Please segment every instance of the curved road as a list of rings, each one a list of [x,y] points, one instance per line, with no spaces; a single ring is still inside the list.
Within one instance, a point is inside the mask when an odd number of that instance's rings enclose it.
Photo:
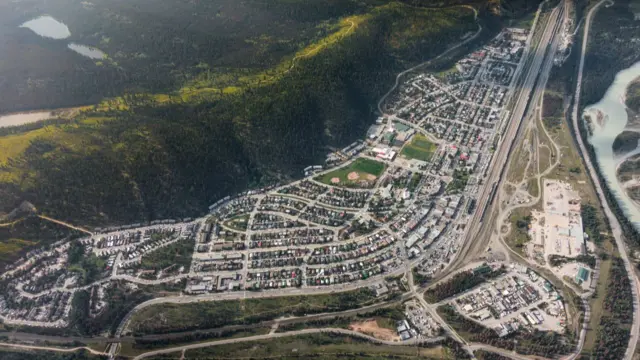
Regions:
[[[406,74],[414,70],[430,63],[438,60],[443,57],[448,55],[453,51],[461,47],[477,38],[483,30],[482,26],[478,24],[478,29],[474,35],[455,45],[446,50],[434,58],[432,58],[404,71],[400,72],[396,77],[395,82],[391,89],[387,93],[382,96],[377,105],[378,110],[381,115],[386,114],[382,109],[382,104],[391,93],[397,88],[400,83],[400,79]],[[474,7],[461,5],[464,7],[470,8],[474,13],[474,16],[477,22],[477,16],[478,12]]]
[[[138,360],[157,355],[202,348],[220,345],[270,339],[307,334],[330,333],[334,333],[363,338],[369,341],[380,344],[396,346],[402,346],[429,343],[436,343],[444,340],[444,337],[439,337],[419,340],[415,339],[400,342],[394,341],[387,341],[378,339],[355,331],[337,328],[325,328],[321,329],[307,329],[283,333],[277,333],[253,336],[241,338],[219,340],[175,347],[156,350],[141,354],[135,357],[134,360]]]
[[[105,353],[94,350],[88,347],[60,348],[62,347],[51,347],[41,346],[25,345],[9,343],[0,343],[0,347],[7,347],[28,350],[35,350],[48,351],[68,353],[83,350],[85,350],[95,355],[106,355]]]
[[[640,334],[640,320],[638,317],[638,280],[635,274],[634,269],[629,259],[620,224],[611,209],[604,194],[603,187],[583,140],[579,130],[579,116],[581,88],[582,83],[585,59],[591,23],[593,17],[601,6],[606,3],[611,3],[611,0],[601,0],[594,6],[589,11],[586,18],[582,44],[581,53],[572,114],[572,121],[575,134],[575,138],[578,144],[590,176],[592,180],[610,226],[630,281],[633,300],[633,319],[629,343],[625,355],[625,359],[630,359],[633,357]]]

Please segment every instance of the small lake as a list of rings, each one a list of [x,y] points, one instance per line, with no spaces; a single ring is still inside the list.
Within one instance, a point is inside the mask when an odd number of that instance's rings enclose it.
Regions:
[[[640,230],[640,210],[629,197],[623,189],[616,176],[616,167],[620,159],[613,154],[613,143],[615,139],[626,127],[628,118],[624,101],[628,85],[640,75],[640,61],[632,66],[619,72],[601,100],[597,103],[585,108],[585,114],[590,114],[594,128],[593,134],[589,137],[589,141],[595,150],[597,162],[610,190],[617,200],[626,215],[636,228]],[[602,112],[605,120],[599,125],[595,119],[598,111]]]
[[[23,23],[20,27],[28,28],[38,35],[42,37],[50,38],[55,39],[65,39],[71,36],[71,33],[68,27],[63,23],[59,21],[48,15],[44,15],[33,19]]]
[[[31,123],[48,119],[53,117],[52,113],[48,111],[41,111],[43,112],[38,112],[20,113],[0,116],[0,128],[5,127],[16,126]]]
[[[106,54],[100,50],[96,48],[84,45],[77,44],[73,43],[68,44],[68,48],[86,57],[93,59],[102,59],[106,57]]]

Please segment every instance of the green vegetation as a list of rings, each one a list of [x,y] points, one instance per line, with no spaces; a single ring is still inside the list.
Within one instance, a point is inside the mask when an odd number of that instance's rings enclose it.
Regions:
[[[302,321],[279,325],[277,332],[286,332],[312,328],[341,328],[348,329],[351,323],[374,319],[379,327],[397,330],[396,321],[405,319],[402,305],[397,305],[392,307],[380,308],[373,311],[358,314],[354,316],[344,317],[341,316],[323,319],[308,321]]]
[[[246,231],[248,225],[248,221],[250,216],[249,214],[243,214],[234,217],[224,222],[224,225],[234,230],[241,231]]]
[[[60,240],[76,238],[80,237],[82,233],[37,217],[31,214],[25,218],[10,221],[8,225],[4,226],[0,226],[0,270],[7,264],[16,260],[30,250],[39,246],[46,246]]]
[[[589,204],[581,204],[581,214],[583,225],[584,230],[588,235],[590,240],[594,241],[596,243],[601,243],[603,238],[601,234],[600,220],[597,215],[597,209],[593,205]]]
[[[154,339],[137,338],[133,343],[122,343],[122,348],[119,355],[126,356],[135,356],[145,352],[170,347],[180,346],[199,343],[207,341],[246,337],[267,334],[271,329],[267,327],[260,327],[256,328],[251,328],[235,330],[208,331],[174,335],[168,336],[164,338]]]
[[[429,141],[424,135],[420,134],[416,134],[413,138],[411,142],[403,147],[401,154],[407,158],[420,160],[425,162],[430,160],[433,154],[437,150],[437,145]]]
[[[460,293],[473,288],[478,285],[490,279],[495,278],[506,273],[504,266],[496,270],[481,271],[471,270],[465,271],[454,275],[451,279],[444,283],[438,283],[435,287],[428,289],[425,293],[425,299],[431,303],[436,303]]]
[[[631,40],[635,36],[627,30],[635,25],[634,15],[630,10],[631,0],[622,0],[608,7],[602,6],[594,17],[589,35],[589,44],[585,57],[585,63],[583,83],[582,103],[586,105],[594,103],[601,99],[609,85],[613,82],[616,73],[621,70],[630,66],[635,63],[640,55],[640,46]],[[633,96],[629,98],[631,105],[635,105],[636,101]],[[637,88],[636,84],[630,89],[633,93]]]
[[[75,293],[72,302],[72,308],[70,314],[70,324],[68,328],[65,332],[81,335],[96,335],[105,331],[113,333],[122,320],[130,310],[140,303],[154,297],[154,293],[148,292],[141,289],[133,289],[128,283],[112,282],[111,286],[106,288],[105,297],[107,302],[106,309],[97,316],[93,317],[90,316],[90,302],[91,294],[89,290],[83,290]],[[50,333],[58,335],[62,332],[61,329],[51,329]]]
[[[305,296],[289,296],[285,297],[220,301],[183,304],[164,304],[149,306],[136,313],[131,320],[129,328],[136,334],[166,333],[171,332],[215,328],[227,325],[244,324],[253,324],[277,318],[283,316],[299,316],[307,314],[342,311],[361,307],[375,301],[375,294],[368,287],[354,291],[323,295]]]
[[[434,345],[430,347],[410,346],[412,347],[383,345],[370,342],[360,338],[330,333],[315,334],[295,336],[243,343],[230,344],[187,351],[185,355],[188,358],[243,358],[247,357],[257,359],[265,358],[294,359],[312,357],[318,359],[326,359],[347,358],[351,359],[370,358],[392,358],[419,357],[423,359],[453,359],[444,348],[439,345]]]
[[[83,256],[76,262],[69,262],[69,271],[77,273],[80,278],[78,281],[79,284],[86,285],[90,284],[95,281],[99,279],[103,274],[105,270],[106,261],[96,256],[96,255],[92,253],[85,256]],[[84,246],[80,245],[82,246],[84,250]]]
[[[420,286],[424,286],[430,282],[431,278],[431,277],[422,274],[418,269],[414,267],[412,270],[412,274],[413,276],[414,282]]]
[[[559,255],[555,254],[551,254],[548,259],[549,259],[549,264],[554,267],[559,266],[569,262],[580,262],[585,264],[594,269],[596,265],[596,257],[591,255],[580,255],[574,258],[569,258]]]
[[[120,2],[96,5],[89,15],[78,16],[81,6],[63,10],[50,3],[36,12],[47,12],[74,29],[73,40],[100,48],[111,57],[101,66],[65,50],[61,56],[46,39],[34,38],[28,62],[39,61],[30,68],[42,68],[42,59],[47,59],[47,76],[58,91],[33,86],[33,96],[8,96],[2,100],[15,107],[56,107],[80,103],[98,103],[101,95],[118,96],[75,116],[65,116],[66,121],[0,138],[1,149],[12,148],[0,169],[0,211],[6,211],[25,198],[55,218],[90,226],[163,218],[194,216],[217,199],[250,187],[299,176],[302,165],[315,163],[324,157],[327,145],[342,145],[359,138],[371,121],[373,105],[389,87],[398,71],[441,52],[478,27],[469,8],[419,9],[388,0],[357,1],[331,0],[332,5],[297,1],[221,1],[225,6],[190,1],[176,6],[164,0],[135,9]],[[28,16],[18,3],[3,6],[0,17],[19,13]],[[19,89],[21,71],[12,71],[4,83]],[[51,103],[27,106],[26,102],[42,98]],[[41,72],[31,72],[32,81],[44,77]],[[19,59],[25,48],[9,51]],[[16,28],[21,37],[29,30]],[[92,74],[87,82],[82,74]]]
[[[478,351],[474,351],[474,353],[475,357],[479,360],[506,360],[511,359],[492,352],[481,350],[476,350]]]
[[[418,172],[414,173],[413,173],[407,188],[410,191],[414,191],[420,182],[420,181],[422,178],[422,174],[421,174]]]
[[[159,248],[158,249],[144,255],[141,261],[140,268],[147,270],[153,270],[157,272],[161,270],[166,270],[177,271],[179,268],[184,267],[184,272],[188,272],[191,264],[192,256],[195,245],[195,239],[184,239]]]
[[[630,83],[627,89],[625,100],[625,103],[628,108],[635,113],[640,113],[640,79],[636,79]]]
[[[454,172],[452,181],[448,184],[446,190],[450,193],[457,193],[461,191],[465,188],[469,178],[469,173],[465,170],[460,170],[456,169]]]
[[[328,184],[338,185],[351,187],[352,186],[359,186],[361,182],[368,184],[367,186],[371,186],[378,177],[382,174],[385,169],[385,164],[377,161],[365,158],[358,158],[348,165],[317,177],[316,180],[323,183]],[[358,178],[353,180],[349,179],[349,174],[356,173],[358,174]],[[333,178],[338,178],[340,182],[336,183],[332,182]]]
[[[607,290],[607,294],[604,300],[604,313],[600,320],[595,348],[591,354],[597,358],[623,358],[630,338],[630,329],[633,316],[633,310],[632,295],[629,280],[622,259],[615,257],[612,263],[610,278]]]
[[[627,131],[625,130],[616,136],[612,146],[614,153],[618,155],[626,154],[634,150],[638,147],[638,142],[640,139],[640,133],[633,131]]]
[[[531,215],[522,215],[529,212],[525,210],[517,209],[513,211],[510,217],[511,227],[511,233],[509,237],[509,241],[513,248],[518,252],[522,252],[525,245],[530,239],[529,238],[528,232],[532,219]]]
[[[469,342],[479,342],[509,350],[513,350],[520,354],[527,355],[535,355],[550,358],[569,353],[573,350],[574,346],[566,341],[562,336],[554,332],[544,332],[536,330],[526,331],[517,331],[501,338],[492,330],[484,327],[472,321],[467,319],[456,311],[450,304],[438,307],[437,311],[450,326],[459,334]]]
[[[0,348],[0,357],[4,360],[100,360],[106,360],[108,356],[102,356],[94,355],[85,350],[78,351],[76,352],[66,353],[51,351],[36,351],[8,348]]]

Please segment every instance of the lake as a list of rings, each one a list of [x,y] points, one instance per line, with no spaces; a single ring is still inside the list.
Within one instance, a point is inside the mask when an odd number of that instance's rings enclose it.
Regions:
[[[0,128],[5,127],[16,126],[31,123],[48,119],[54,117],[50,111],[43,111],[39,112],[33,112],[12,114],[8,115],[0,116]]]
[[[96,48],[78,44],[72,43],[71,42],[68,46],[70,49],[86,57],[93,59],[102,59],[106,57],[106,54],[100,50]]]
[[[597,103],[586,107],[584,113],[591,116],[594,129],[593,134],[589,137],[589,141],[595,150],[597,162],[608,186],[626,215],[636,228],[640,230],[640,210],[623,189],[616,176],[616,168],[620,159],[614,155],[612,146],[615,139],[626,127],[628,119],[626,108],[624,101],[628,85],[640,75],[640,61],[632,66],[619,72],[601,100]],[[603,121],[595,121],[597,112],[601,112],[604,117]]]
[[[50,38],[55,39],[65,39],[71,36],[71,33],[68,27],[63,23],[57,20],[52,17],[47,15],[44,15],[37,18],[32,19],[22,24],[20,27],[28,28],[38,35],[42,37]]]

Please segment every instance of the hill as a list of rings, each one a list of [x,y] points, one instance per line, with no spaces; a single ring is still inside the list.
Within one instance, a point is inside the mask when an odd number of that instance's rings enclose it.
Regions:
[[[0,149],[9,149],[0,154],[0,212],[9,212],[25,199],[55,218],[89,226],[140,221],[144,219],[191,216],[202,212],[215,200],[230,193],[268,182],[298,176],[300,168],[323,159],[327,145],[340,145],[359,138],[371,121],[376,100],[388,89],[398,71],[438,54],[478,29],[472,8],[464,6],[440,8],[418,7],[392,1],[367,1],[331,0],[332,7],[304,1],[253,1],[244,2],[216,1],[218,8],[196,2],[198,14],[192,23],[172,38],[161,36],[170,30],[157,30],[161,25],[173,28],[196,8],[158,9],[153,14],[168,18],[166,22],[152,21],[145,12],[130,8],[121,28],[99,46],[108,54],[120,54],[110,47],[112,42],[143,50],[145,57],[132,56],[121,59],[112,55],[97,67],[124,69],[146,65],[151,80],[158,78],[158,82],[135,81],[141,74],[126,78],[122,85],[109,87],[120,96],[104,100],[75,117],[16,128],[0,129]],[[251,27],[236,35],[217,25],[217,17],[223,17],[225,24],[234,19]],[[214,53],[203,50],[221,37],[228,40]],[[92,31],[86,30],[77,35],[90,45]],[[134,33],[141,37],[141,43],[121,40]],[[122,20],[123,14],[105,10],[106,15]],[[60,16],[69,26],[81,20]],[[264,14],[272,14],[268,21],[252,22]],[[161,72],[158,67],[168,63],[174,70]],[[188,39],[189,47],[200,49],[194,52],[177,39]],[[128,7],[124,1],[116,1],[113,6]],[[95,77],[92,87],[102,83],[99,77]],[[207,19],[213,21],[212,29],[207,27]],[[168,2],[157,0],[157,6]],[[255,35],[268,30],[268,35]],[[212,37],[217,28],[221,33]]]

